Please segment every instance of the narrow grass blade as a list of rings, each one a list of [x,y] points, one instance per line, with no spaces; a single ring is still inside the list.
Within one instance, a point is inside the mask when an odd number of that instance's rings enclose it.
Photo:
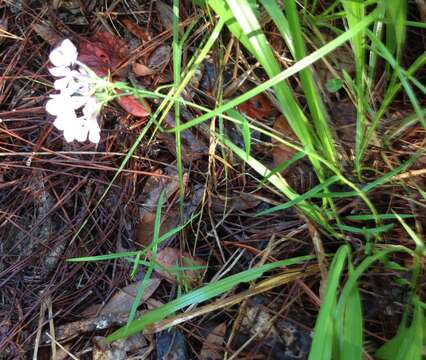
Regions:
[[[389,220],[401,218],[401,219],[408,218],[414,218],[415,216],[416,215],[408,214],[399,214],[393,213],[395,214],[379,214],[375,215],[371,214],[349,215],[345,217],[345,218],[349,220],[362,221],[367,221],[374,220],[376,216],[377,217],[382,220]]]
[[[314,187],[305,193],[296,197],[292,200],[283,204],[278,205],[260,212],[255,216],[261,216],[266,215],[271,213],[289,208],[298,204],[301,202],[310,198],[314,195],[322,191],[332,184],[339,180],[339,176],[333,176],[326,180],[322,183]]]
[[[300,77],[308,106],[313,119],[313,123],[316,129],[316,133],[320,142],[323,156],[329,161],[336,164],[337,160],[336,156],[337,152],[334,146],[334,143],[331,131],[329,127],[328,116],[313,77],[311,69],[309,67],[304,69],[300,73]],[[306,56],[306,52],[301,25],[299,20],[300,16],[297,10],[296,1],[294,0],[287,0],[285,3],[285,9],[293,42],[295,56],[295,60],[298,61],[302,59]]]
[[[284,81],[328,54],[347,41],[360,31],[363,30],[375,20],[379,13],[376,9],[366,16],[356,25],[351,29],[347,31],[319,49],[308,55],[304,59],[297,62],[295,64],[266,81],[247,92],[227,102],[221,106],[207,113],[193,119],[183,124],[178,128],[171,129],[170,131],[182,131],[190,128],[219,115],[235,107],[270,88]]]
[[[365,100],[366,100],[364,76],[365,60],[365,50],[364,46],[365,32],[365,28],[354,36],[351,41],[355,61],[355,65],[356,81],[355,79],[357,117],[355,139],[355,166],[358,176],[361,176],[361,164],[362,160],[361,155],[361,150],[362,142],[366,127]],[[365,2],[363,1],[341,0],[345,13],[348,28],[350,29],[357,25],[365,16]]]
[[[226,2],[215,0],[211,2],[221,3],[221,12],[225,5],[229,7],[248,40],[250,42],[252,55],[255,56],[270,78],[275,76],[280,73],[281,69],[272,51],[268,40],[263,32],[249,1],[245,0],[230,0]],[[315,140],[308,124],[308,120],[299,106],[297,101],[293,94],[291,89],[285,81],[275,85],[274,90],[281,107],[281,111],[286,117],[291,127],[296,134],[303,145],[311,151],[315,151]],[[320,179],[323,177],[321,167],[316,159],[309,157]]]
[[[233,109],[231,109],[226,112],[227,114],[235,119],[239,120],[241,123],[241,128],[246,155],[247,160],[248,159],[250,155],[251,149],[251,134],[249,125],[247,119],[243,116],[237,111]]]
[[[139,288],[138,289],[130,311],[127,323],[127,327],[133,321],[136,314],[137,309],[139,306],[146,287],[150,279],[154,269],[156,261],[157,252],[160,236],[159,237],[161,222],[161,214],[162,208],[164,201],[164,195],[165,191],[163,190],[160,194],[157,206],[155,218],[152,243],[150,247],[151,249],[151,256],[150,261],[145,274]]]
[[[394,214],[399,221],[410,236],[416,245],[416,252],[420,254],[421,255],[426,255],[426,249],[425,244],[423,240],[417,233],[412,230],[410,226],[404,221],[401,215],[394,213]]]
[[[400,59],[402,52],[406,34],[407,6],[407,0],[387,0],[385,1],[387,13],[389,16],[390,21],[388,21],[386,25],[387,29],[386,34],[386,45],[388,49],[392,54],[396,54],[397,59]]]

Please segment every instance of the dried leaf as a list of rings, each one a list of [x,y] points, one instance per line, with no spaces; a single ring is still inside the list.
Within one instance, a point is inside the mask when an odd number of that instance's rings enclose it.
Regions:
[[[53,47],[57,45],[62,39],[62,38],[53,28],[50,24],[44,23],[38,23],[32,25],[33,30],[45,41],[50,45]]]
[[[274,147],[272,153],[275,166],[278,166],[284,162],[290,160],[297,152],[296,150],[285,145],[281,143],[274,141],[275,146]],[[292,141],[292,140],[296,142],[297,138],[293,131],[290,127],[287,120],[281,114],[276,120],[273,126],[274,129],[282,135],[284,139]],[[288,168],[283,171],[284,174],[291,168]]]
[[[206,145],[202,142],[189,130],[185,130],[181,132],[181,156],[182,160],[185,164],[197,160],[201,159],[204,155],[208,153],[208,149]],[[176,147],[175,138],[174,134],[163,132],[158,135],[158,138],[163,141],[168,150],[174,155],[176,156]],[[166,129],[173,128],[175,127],[175,122],[174,118],[173,113],[168,113],[165,119],[163,124]]]
[[[226,209],[233,209],[237,211],[244,211],[256,207],[261,201],[250,194],[241,192],[240,194],[236,192],[230,196],[226,197],[221,195],[217,195],[212,198],[212,209],[217,212],[222,212]]]
[[[113,71],[128,55],[128,48],[125,42],[119,38],[107,32],[97,32],[91,39],[80,41],[79,50],[79,55],[78,60],[90,67],[98,76],[104,76]]]
[[[165,30],[172,30],[173,18],[173,11],[171,7],[162,1],[161,0],[157,0],[156,3],[156,8],[158,17]]]
[[[151,38],[148,32],[147,32],[138,25],[133,21],[130,19],[124,19],[122,22],[129,31],[144,42],[147,42],[151,40]]]
[[[312,339],[311,332],[291,321],[282,319],[278,320],[274,318],[275,312],[272,310],[267,310],[267,307],[260,305],[253,304],[248,306],[241,323],[240,331],[261,340],[263,344],[267,345],[274,348],[280,348],[284,350],[283,357],[290,359],[306,359],[310,348]]]
[[[166,269],[171,269],[176,270],[177,267],[205,266],[207,264],[205,262],[199,259],[194,259],[191,254],[186,252],[182,252],[178,249],[173,248],[169,247],[166,247],[158,251],[156,258],[156,262]],[[197,283],[203,272],[202,268],[201,270],[188,270],[180,271],[176,274],[165,270],[156,270],[159,275],[163,276],[167,280],[175,282],[177,276],[185,282],[188,282],[189,284],[193,284]]]
[[[149,58],[148,63],[148,67],[155,70],[160,70],[164,68],[169,62],[171,57],[171,50],[170,46],[166,45],[160,45],[152,52]]]
[[[146,117],[150,114],[151,110],[151,109],[147,101],[143,99],[141,100],[140,100],[135,97],[131,95],[124,95],[126,96],[121,96],[116,99],[117,103],[125,110],[130,114],[139,117]]]
[[[218,360],[223,359],[222,348],[226,331],[226,323],[224,322],[214,328],[209,334],[204,342],[201,350],[200,359],[203,360]]]
[[[267,118],[273,115],[276,111],[269,100],[265,94],[260,94],[239,105],[238,108],[239,111],[254,119],[258,119],[258,120]]]
[[[98,336],[94,338],[93,342],[94,342],[92,358],[94,360],[125,360],[130,358],[128,353],[132,353],[132,357],[136,355],[138,358],[146,352],[148,348],[148,343],[144,336],[140,334],[135,334],[123,339],[119,340],[106,345],[103,344],[104,337]],[[137,351],[137,354],[134,352]]]
[[[156,350],[157,354],[156,359],[159,360],[189,360],[187,347],[184,335],[178,329],[173,329],[172,331],[168,330],[158,333],[156,337]]]
[[[141,284],[141,280],[137,282],[129,285],[121,289],[112,297],[101,311],[99,315],[104,315],[118,313],[125,313],[129,312],[135,299],[138,290]],[[146,286],[142,297],[140,303],[141,304],[151,297],[158,287],[160,285],[161,279],[155,278],[150,278]]]
[[[156,71],[143,64],[139,63],[135,63],[132,65],[132,69],[136,76],[147,76],[152,75],[156,73]]]
[[[137,235],[137,239],[138,245],[144,246],[148,245],[152,242],[153,238],[155,219],[155,212],[147,212],[141,219],[137,226],[137,230],[136,231]],[[160,232],[160,236],[164,235],[169,231],[175,228],[179,225],[180,218],[178,209],[171,209],[168,213],[163,216],[161,223]]]

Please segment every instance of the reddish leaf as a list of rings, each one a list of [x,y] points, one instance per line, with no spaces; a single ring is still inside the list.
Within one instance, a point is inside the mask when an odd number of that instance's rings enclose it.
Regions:
[[[274,108],[269,100],[266,95],[260,94],[239,105],[238,108],[240,112],[244,113],[250,117],[256,119],[263,119],[269,117],[275,113],[275,109]]]
[[[98,76],[104,76],[115,69],[128,55],[128,49],[125,42],[119,38],[107,32],[98,32],[90,39],[81,41],[79,47],[79,55],[78,60],[82,62],[92,69]]]
[[[130,114],[139,117],[146,117],[150,114],[151,110],[149,105],[147,101],[143,100],[141,101],[135,97],[131,95],[124,95],[126,96],[121,96],[117,98],[117,101],[120,106]]]

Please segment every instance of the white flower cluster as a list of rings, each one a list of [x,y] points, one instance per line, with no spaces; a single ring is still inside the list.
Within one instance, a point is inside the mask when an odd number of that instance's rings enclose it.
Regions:
[[[100,128],[97,120],[97,116],[101,106],[97,101],[94,91],[91,89],[94,80],[94,76],[88,67],[77,60],[78,53],[76,48],[70,40],[65,39],[57,48],[53,49],[49,56],[50,60],[55,67],[48,69],[51,74],[59,79],[54,82],[54,89],[59,90],[59,94],[50,95],[50,99],[46,102],[46,111],[56,117],[53,125],[60,130],[64,132],[64,137],[67,142],[88,140],[94,143],[98,143],[100,139]],[[82,116],[76,114],[80,108]]]

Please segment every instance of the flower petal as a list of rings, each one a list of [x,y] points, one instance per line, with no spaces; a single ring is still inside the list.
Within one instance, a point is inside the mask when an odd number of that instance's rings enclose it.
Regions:
[[[93,96],[88,98],[87,97],[87,101],[82,111],[86,118],[90,118],[93,116],[97,117],[96,116],[97,110],[97,102],[95,97]]]
[[[76,48],[73,44],[69,39],[65,39],[60,45],[60,46],[52,50],[49,56],[50,61],[56,66],[69,66],[73,64],[77,59],[78,54]]]
[[[48,69],[51,74],[56,77],[61,77],[69,75],[71,71],[68,67],[62,66],[56,66],[58,67],[53,67],[49,69]]]
[[[58,115],[62,112],[64,107],[63,106],[64,101],[60,96],[56,95],[51,95],[51,97],[47,102],[45,107],[47,112],[52,115]]]
[[[78,96],[71,96],[71,104],[73,108],[75,110],[80,108],[86,104],[88,100],[88,98],[84,96],[80,96],[76,95]],[[84,107],[83,109],[83,114],[84,112]]]
[[[71,81],[73,80],[68,77],[64,77],[54,81],[54,88],[57,90],[64,91],[68,93],[67,87],[68,87],[70,83],[70,79]]]
[[[72,64],[77,60],[77,56],[78,56],[77,50],[73,43],[68,39],[65,39],[60,46],[63,53],[71,63]]]
[[[64,131],[66,129],[68,122],[66,118],[59,116],[58,116],[53,123],[54,126],[59,130]]]
[[[89,131],[89,141],[96,144],[99,143],[100,139],[100,131],[96,131],[92,130],[93,131]]]

